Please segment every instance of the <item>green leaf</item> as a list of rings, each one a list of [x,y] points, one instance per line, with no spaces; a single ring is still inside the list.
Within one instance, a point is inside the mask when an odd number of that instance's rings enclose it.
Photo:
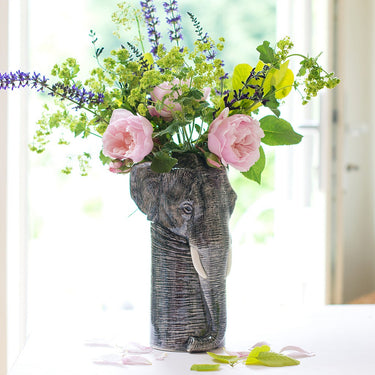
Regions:
[[[196,89],[192,88],[188,93],[188,95],[193,97],[193,98],[197,100],[201,100],[203,97],[204,96],[202,92]]]
[[[270,351],[270,346],[264,345],[260,347],[255,347],[249,354],[245,362],[246,365],[261,365],[271,367],[280,367],[296,365],[300,363],[299,361],[281,354]]]
[[[301,66],[301,67],[298,72],[297,75],[299,77],[301,77],[305,75],[307,70],[304,66]]]
[[[245,82],[249,76],[252,70],[252,67],[248,64],[239,64],[235,66],[232,77],[232,86],[233,90],[238,90],[243,88],[243,82]]]
[[[270,351],[270,347],[267,345],[261,345],[263,346],[253,348],[251,352],[249,354],[245,362],[246,365],[259,364],[258,357],[260,353],[264,352],[268,352]]]
[[[157,136],[168,134],[172,135],[178,132],[179,128],[186,125],[186,124],[187,123],[175,120],[165,129],[160,131],[161,132],[156,133]]]
[[[215,353],[209,352],[206,353],[211,356],[214,360],[223,363],[225,363],[233,365],[235,363],[239,360],[239,357],[237,356],[224,355],[220,355]]]
[[[86,127],[86,124],[84,122],[80,121],[79,121],[75,127],[74,130],[74,136],[76,137],[85,131]]]
[[[164,173],[169,172],[172,168],[178,161],[178,160],[172,157],[166,153],[162,151],[158,151],[160,152],[155,153],[151,165],[151,170],[158,173]]]
[[[264,41],[262,45],[259,45],[256,49],[260,54],[260,60],[267,64],[269,64],[267,63],[274,65],[278,70],[279,68],[279,64],[274,49],[270,47],[270,42],[268,41]]]
[[[301,141],[303,136],[295,132],[290,123],[282,119],[271,115],[263,117],[260,121],[260,125],[266,135],[262,139],[262,143],[273,146],[280,145],[290,145],[297,144]]]
[[[275,116],[279,117],[281,113],[279,109],[275,108],[270,108],[270,109],[274,114]]]
[[[195,371],[218,371],[220,368],[220,364],[193,364],[190,369],[190,370]]]
[[[256,163],[246,172],[241,172],[243,176],[258,183],[259,185],[261,182],[261,175],[265,167],[266,160],[264,151],[262,147],[260,145],[260,157]]]
[[[179,145],[172,141],[165,143],[162,147],[162,151],[167,152],[165,153],[176,152],[181,152],[183,151],[180,145]]]
[[[110,163],[112,159],[111,158],[106,156],[103,154],[103,150],[101,150],[99,156],[99,158],[103,165],[109,164]]]
[[[271,352],[262,352],[258,355],[257,359],[262,365],[272,367],[277,367],[292,366],[300,364],[300,361],[297,360],[279,353]]]
[[[278,118],[280,115],[280,111],[278,110],[279,104],[275,95],[276,91],[275,87],[273,85],[269,92],[265,95],[262,101],[262,103],[265,107],[269,108]]]

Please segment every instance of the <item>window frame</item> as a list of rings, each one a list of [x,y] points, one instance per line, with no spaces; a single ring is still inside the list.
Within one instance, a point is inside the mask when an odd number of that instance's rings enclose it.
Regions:
[[[7,139],[7,97],[6,93],[1,93],[0,98],[0,188],[0,374],[5,375],[7,371],[7,317],[7,219]],[[0,51],[6,51],[0,54],[0,71],[7,71],[8,67],[8,0],[3,0],[0,5]]]
[[[0,237],[0,375],[5,375],[26,343],[27,259],[27,175],[28,157],[27,138],[28,100],[26,91],[12,92],[11,96],[5,91],[0,93]],[[28,66],[28,0],[5,0],[0,3],[0,66],[0,72],[16,71],[21,66],[26,70]],[[12,119],[10,127],[10,116],[12,112]]]
[[[20,139],[17,151],[19,153],[18,164],[15,168],[19,169],[17,181],[24,187],[19,190],[17,197],[18,222],[9,223],[9,177],[9,168],[8,141],[10,136],[7,122],[8,116],[8,99],[6,93],[1,93],[0,98],[0,219],[0,375],[6,374],[7,364],[10,365],[9,354],[9,346],[10,332],[7,332],[8,322],[7,311],[10,311],[8,296],[9,284],[8,279],[10,273],[8,269],[9,260],[7,256],[9,250],[9,225],[16,226],[17,233],[21,235],[17,248],[19,264],[17,266],[18,290],[20,297],[16,306],[18,323],[18,346],[20,350],[26,341],[26,274],[27,248],[26,237],[27,233],[24,218],[26,218],[26,188],[27,170],[25,160],[27,152],[26,139]],[[10,24],[9,17],[10,0],[3,0],[0,5],[0,51],[8,51],[8,53],[0,53],[0,71],[8,71],[10,66],[9,62],[9,48],[8,44]],[[28,0],[17,0],[20,14],[20,37],[17,45],[21,66],[27,66],[27,26]],[[27,122],[27,115],[25,111],[27,107],[27,98],[20,96],[20,106],[24,109],[20,112],[25,114],[20,117],[19,128],[25,130]],[[331,269],[332,265],[327,264],[326,282],[330,282]],[[324,150],[324,158],[331,164],[330,150]],[[282,6],[292,8],[295,0],[289,0]],[[327,259],[330,259],[330,246],[326,246]],[[325,109],[328,119],[331,114],[331,107]],[[330,192],[330,186],[325,186],[327,198]],[[327,222],[330,218],[330,207],[327,207]],[[312,0],[304,0],[305,7],[309,6]],[[327,227],[326,234],[328,238],[331,232]],[[19,133],[27,137],[27,131]],[[327,170],[324,175],[328,176],[331,171]],[[333,14],[328,14],[329,19],[333,18]],[[331,288],[328,284],[327,288],[328,292]]]
[[[326,91],[320,94],[320,118],[319,123],[315,130],[319,132],[321,169],[320,174],[320,185],[325,197],[325,304],[342,303],[343,273],[343,210],[342,191],[343,177],[340,168],[342,164],[342,147],[343,127],[342,120],[337,118],[338,109],[342,100],[339,96],[340,88],[330,91]],[[323,53],[319,60],[327,67],[327,71],[334,71],[338,73],[338,55],[337,46],[339,41],[337,32],[339,14],[338,9],[340,0],[287,0],[278,4],[278,37],[291,36],[294,43],[301,50],[311,51],[313,46],[312,35],[317,26],[313,21],[313,13],[320,9],[325,10],[321,13],[327,15],[318,24],[325,33],[318,38],[322,43],[318,47]]]

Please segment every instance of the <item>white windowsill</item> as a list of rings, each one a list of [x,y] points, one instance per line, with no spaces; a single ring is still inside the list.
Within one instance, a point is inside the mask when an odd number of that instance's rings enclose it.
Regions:
[[[316,353],[315,357],[301,359],[300,366],[274,369],[256,366],[252,366],[251,371],[264,371],[271,374],[285,374],[296,373],[305,375],[322,373],[335,375],[370,374],[375,373],[375,364],[372,351],[375,346],[375,305],[338,305],[326,306],[315,311],[278,310],[258,312],[254,302],[254,311],[249,311],[243,314],[248,319],[230,319],[227,334],[227,350],[245,350],[257,342],[265,340],[271,344],[271,350],[276,351],[287,345],[298,345],[305,349]],[[46,334],[31,337],[25,349],[9,375],[53,375],[66,374],[72,375],[99,374],[122,374],[127,371],[136,374],[191,375],[190,366],[195,363],[212,363],[211,359],[204,354],[169,353],[163,361],[154,360],[151,366],[132,366],[128,368],[94,364],[92,360],[113,350],[108,348],[85,346],[83,342],[94,338],[111,339],[118,337],[120,345],[132,340],[145,344],[148,334],[148,313],[137,314],[130,311],[116,317],[102,316],[101,326],[99,317],[90,317],[75,324],[68,320],[60,321],[59,325],[46,327]],[[250,369],[242,365],[232,368],[227,365],[221,365],[220,374],[249,374]]]

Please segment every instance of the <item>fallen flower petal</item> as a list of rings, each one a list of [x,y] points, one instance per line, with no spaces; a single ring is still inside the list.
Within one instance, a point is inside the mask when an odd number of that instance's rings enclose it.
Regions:
[[[149,365],[153,364],[146,358],[141,356],[127,356],[122,358],[122,364],[127,365]]]
[[[136,342],[130,342],[129,345],[129,347],[126,347],[126,351],[129,353],[145,354],[150,353],[154,350],[150,347],[144,346]]]
[[[248,357],[248,356],[250,352],[251,351],[229,351],[225,349],[225,351],[228,355],[233,356],[237,356],[239,358],[244,358]]]
[[[114,347],[114,346],[110,341],[103,339],[92,339],[90,340],[86,340],[85,343],[86,346],[97,347]]]
[[[165,359],[168,355],[168,353],[164,352],[163,353],[159,355],[159,354],[155,356],[155,359],[160,361]]]
[[[101,365],[108,365],[121,366],[123,365],[122,360],[122,356],[118,354],[106,354],[108,355],[104,355],[93,360],[93,363]]]
[[[292,358],[302,358],[311,357],[315,356],[315,353],[311,352],[309,352],[300,347],[296,346],[285,346],[287,347],[283,347],[280,351],[280,353],[284,353],[287,352],[287,355]]]
[[[258,342],[251,347],[250,346],[250,350],[256,347],[261,347],[265,345],[267,346],[271,346],[270,345],[268,342],[264,341],[259,341],[261,342]]]

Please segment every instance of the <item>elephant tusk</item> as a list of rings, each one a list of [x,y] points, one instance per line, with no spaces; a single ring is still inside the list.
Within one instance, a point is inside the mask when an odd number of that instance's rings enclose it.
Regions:
[[[207,275],[204,269],[199,256],[198,249],[194,246],[190,246],[192,260],[194,267],[196,271],[203,279],[207,279]]]
[[[227,264],[226,277],[228,276],[231,270],[232,262],[232,249],[230,246],[228,253]]]

